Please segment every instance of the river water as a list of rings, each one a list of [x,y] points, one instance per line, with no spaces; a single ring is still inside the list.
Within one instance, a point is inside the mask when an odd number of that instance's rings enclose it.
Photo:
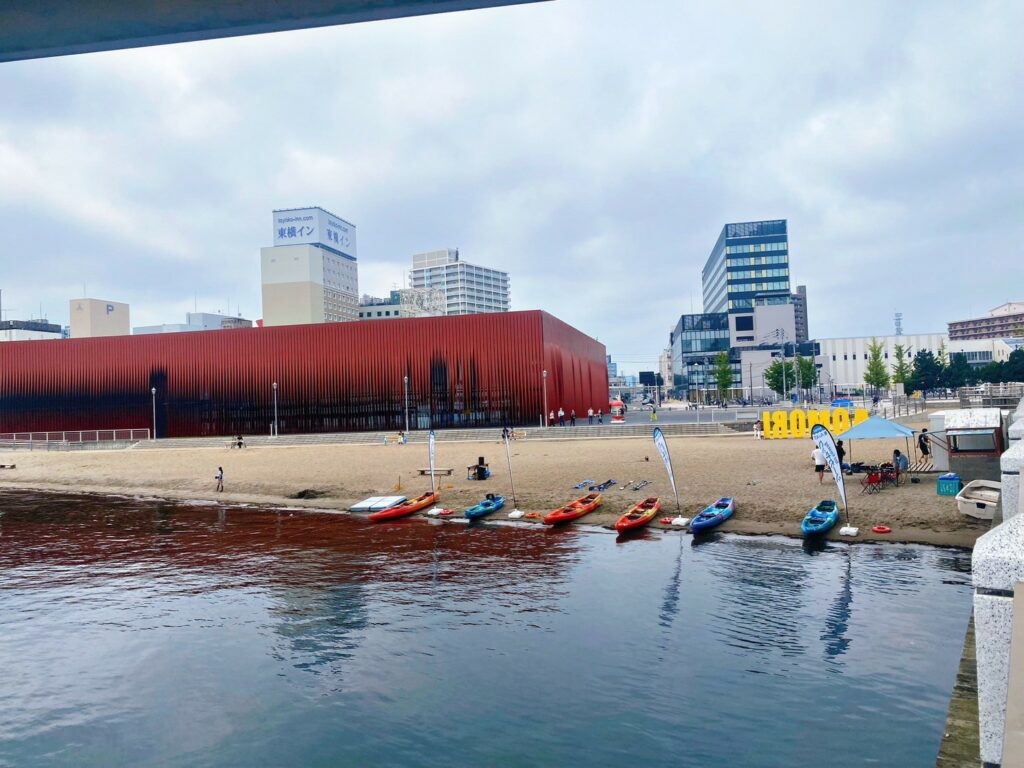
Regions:
[[[969,553],[921,546],[832,544],[815,552],[784,538],[718,536],[696,545],[691,536],[647,534],[625,542],[603,533],[452,525],[413,520],[375,526],[341,515],[127,499],[0,492],[0,766],[632,766],[932,766],[937,752],[970,610]]]

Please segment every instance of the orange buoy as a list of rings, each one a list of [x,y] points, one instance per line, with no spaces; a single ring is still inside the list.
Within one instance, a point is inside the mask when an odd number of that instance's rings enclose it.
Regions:
[[[669,525],[672,524],[672,518],[668,517],[665,517],[660,519],[660,523],[665,525]]]
[[[890,527],[883,525],[877,525],[872,528],[872,532],[879,534],[886,534],[891,533],[892,529]]]

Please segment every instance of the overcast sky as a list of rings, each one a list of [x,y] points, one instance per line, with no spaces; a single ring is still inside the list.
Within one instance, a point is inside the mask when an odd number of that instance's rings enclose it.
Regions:
[[[625,370],[652,369],[679,314],[701,310],[700,270],[725,222],[788,218],[792,282],[808,286],[811,337],[892,334],[894,311],[903,311],[905,333],[944,331],[946,321],[977,315],[1007,300],[1024,300],[1024,2],[822,2],[792,3],[558,0],[541,4],[0,65],[0,286],[7,319],[44,316],[67,324],[69,299],[82,295],[130,302],[133,325],[182,322],[191,308],[260,317],[259,248],[272,243],[271,209],[319,205],[357,224],[360,293],[382,294],[402,281],[414,252],[458,246],[464,259],[511,272],[513,309],[544,309],[603,341]]]

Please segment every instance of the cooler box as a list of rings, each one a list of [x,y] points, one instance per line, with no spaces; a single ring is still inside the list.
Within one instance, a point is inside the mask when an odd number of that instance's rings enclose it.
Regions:
[[[961,490],[961,482],[959,476],[955,473],[947,473],[939,476],[937,483],[937,491],[939,496],[951,496],[955,497]]]

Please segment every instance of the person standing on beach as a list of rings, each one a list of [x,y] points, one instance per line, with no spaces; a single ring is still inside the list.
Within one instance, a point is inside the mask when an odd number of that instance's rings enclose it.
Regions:
[[[588,415],[588,423],[589,425],[593,425],[594,412],[593,408],[588,408],[587,417]]]
[[[553,410],[549,412],[549,417],[548,415],[549,422],[548,422],[550,427],[553,427],[555,423],[555,414]]]
[[[565,426],[565,414],[563,408],[560,407],[558,410],[558,421],[560,426],[563,427]]]
[[[927,461],[930,453],[930,439],[927,428],[923,428],[918,439],[918,446],[922,456],[922,461]]]
[[[218,467],[218,471],[215,477],[217,483],[216,492],[224,492],[224,472],[222,467]]]
[[[824,455],[820,448],[815,447],[811,454],[819,480],[820,485],[823,481],[824,472],[825,468],[825,460]]]
[[[845,468],[844,461],[846,453],[843,442],[843,440],[838,440],[836,443],[836,450],[839,463],[841,469]]]
[[[598,423],[599,424],[603,424],[602,411],[600,408],[597,413]]]
[[[572,409],[570,415],[570,426],[575,427],[576,425],[576,414],[574,409]]]
[[[754,433],[755,439],[759,440],[762,439],[762,423],[759,419],[754,422]]]

